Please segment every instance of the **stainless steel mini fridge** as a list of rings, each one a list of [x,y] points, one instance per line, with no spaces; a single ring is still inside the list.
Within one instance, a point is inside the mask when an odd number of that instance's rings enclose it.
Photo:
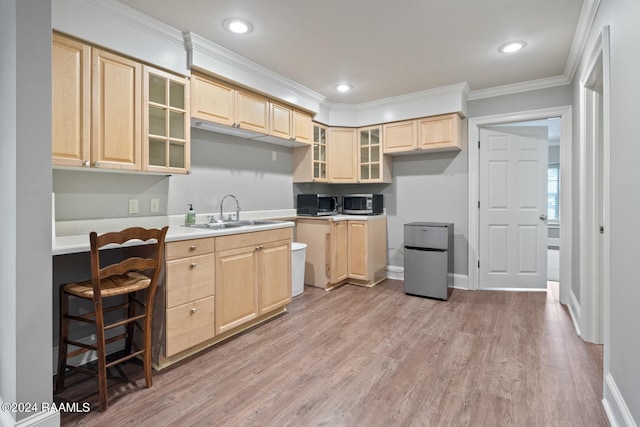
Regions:
[[[404,265],[404,292],[408,294],[446,300],[448,299],[448,286],[452,284],[453,270],[453,241],[454,223],[418,222],[404,224],[404,244],[405,248]]]

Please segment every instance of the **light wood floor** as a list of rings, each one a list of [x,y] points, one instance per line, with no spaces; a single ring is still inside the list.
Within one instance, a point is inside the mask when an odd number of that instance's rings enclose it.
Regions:
[[[110,386],[110,406],[106,413],[97,412],[97,394],[86,391],[98,389],[92,379],[67,389],[61,397],[67,401],[90,401],[94,408],[89,414],[62,414],[63,425],[206,426],[604,426],[608,424],[600,402],[602,391],[602,347],[585,344],[575,333],[568,313],[557,301],[557,285],[551,291],[530,293],[454,290],[447,303],[403,294],[401,281],[388,280],[373,288],[345,286],[329,292],[309,287],[291,303],[287,314],[203,353],[176,367],[155,374],[153,388],[145,389],[140,366],[125,367],[130,381]]]

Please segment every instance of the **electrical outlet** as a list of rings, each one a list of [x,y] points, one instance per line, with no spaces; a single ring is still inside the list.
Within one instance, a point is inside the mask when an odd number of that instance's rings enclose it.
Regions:
[[[129,199],[129,214],[131,215],[140,213],[139,212],[139,200],[137,199]]]
[[[277,161],[277,153],[276,151],[272,151],[272,161]]]
[[[153,213],[158,213],[160,209],[160,203],[159,199],[152,198],[150,204],[150,211]]]

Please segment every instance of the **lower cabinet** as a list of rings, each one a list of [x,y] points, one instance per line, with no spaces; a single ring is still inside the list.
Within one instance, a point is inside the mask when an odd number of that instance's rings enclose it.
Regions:
[[[165,324],[166,328],[165,339],[165,356],[170,357],[210,339],[214,337],[215,331],[213,323],[214,317],[214,303],[215,287],[214,283],[215,259],[214,251],[215,247],[214,238],[208,238],[166,243],[166,286],[165,297],[166,303]]]
[[[282,312],[291,299],[291,252],[292,228],[284,228],[223,236],[166,243],[166,259],[165,280],[159,287],[154,312],[154,347],[154,364],[161,369],[243,330]]]
[[[273,310],[284,306],[291,301],[291,229],[280,229],[226,236],[217,238],[216,273],[216,330],[219,335],[230,331]]]
[[[366,286],[373,286],[386,278],[386,216],[379,217],[369,217],[365,220],[335,220],[331,218],[298,218],[297,223],[297,241],[307,244],[305,272],[305,284],[326,289],[330,289],[344,283]]]

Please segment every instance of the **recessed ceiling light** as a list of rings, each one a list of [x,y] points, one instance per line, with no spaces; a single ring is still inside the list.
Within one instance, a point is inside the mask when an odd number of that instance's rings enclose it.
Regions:
[[[527,44],[526,42],[522,41],[513,41],[504,44],[498,48],[498,51],[504,53],[512,53],[520,50],[524,48]]]
[[[252,24],[248,21],[243,19],[237,18],[228,18],[223,23],[223,27],[227,30],[234,33],[239,34],[245,34],[251,32],[253,28]]]
[[[342,83],[334,86],[334,89],[339,92],[344,93],[349,91],[353,89],[353,86],[349,84]]]

